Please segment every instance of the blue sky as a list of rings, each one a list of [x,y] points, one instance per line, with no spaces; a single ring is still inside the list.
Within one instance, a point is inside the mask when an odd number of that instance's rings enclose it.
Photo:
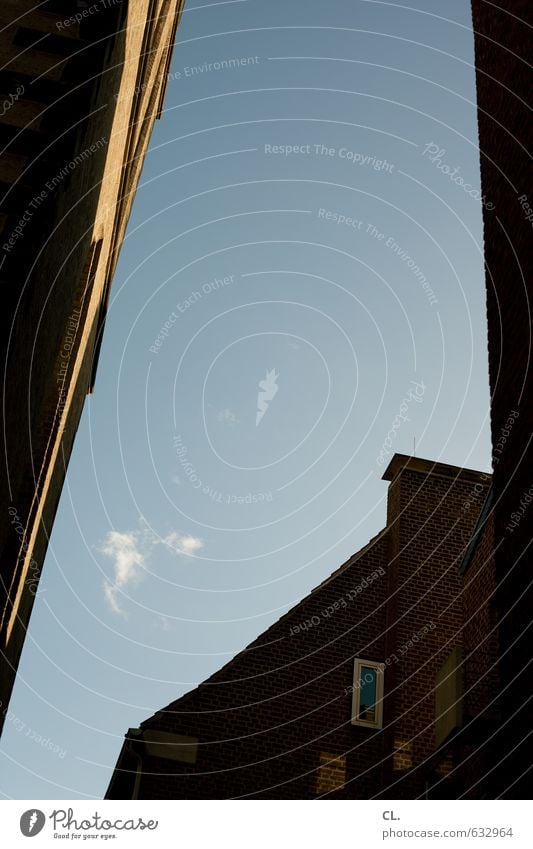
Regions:
[[[387,487],[380,477],[394,450],[426,457],[483,470],[490,469],[484,280],[472,36],[468,2],[425,0],[419,10],[396,3],[292,0],[288,3],[242,0],[187,6],[178,35],[162,120],[156,124],[116,275],[94,395],[87,398],[1,743],[0,790],[4,797],[37,799],[102,797],[126,731],[204,679],[297,602],[384,525]]]

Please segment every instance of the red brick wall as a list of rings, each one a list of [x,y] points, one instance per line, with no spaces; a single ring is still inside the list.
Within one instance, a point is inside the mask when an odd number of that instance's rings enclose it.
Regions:
[[[463,627],[465,694],[465,714],[469,717],[478,717],[485,713],[488,717],[498,717],[497,697],[499,692],[499,678],[497,661],[499,646],[497,620],[494,604],[496,585],[494,557],[494,529],[493,514],[491,514],[481,536],[468,569],[462,579]]]
[[[419,460],[427,471],[404,470],[390,487],[389,527],[324,583],[210,679],[144,723],[141,728],[194,737],[200,741],[195,765],[144,756],[140,798],[223,798],[244,796],[260,798],[330,798],[413,797],[424,791],[425,771],[416,767],[434,751],[434,676],[453,645],[461,641],[462,607],[458,566],[480,509],[465,511],[462,507],[476,480],[426,474],[431,465]],[[351,692],[354,656],[385,663],[384,729],[379,731],[351,725]],[[379,570],[385,572],[360,593],[353,592],[368,575]],[[393,760],[393,747],[400,738],[408,748]],[[402,763],[414,768],[401,773],[392,768]],[[120,794],[118,782],[108,795]]]
[[[394,784],[390,796],[412,798],[423,779],[427,760],[435,751],[435,675],[455,646],[463,646],[463,608],[459,568],[484,498],[473,499],[474,492],[487,493],[489,476],[481,476],[478,481],[442,477],[437,474],[431,476],[406,470],[400,476],[399,515],[393,519],[398,522],[399,530],[391,550],[391,567],[396,573],[394,582],[396,586],[394,640],[399,661],[395,666],[395,688],[392,694],[395,741],[408,742],[414,769],[405,780]],[[394,600],[392,586],[389,604]]]
[[[143,795],[159,798],[227,797],[254,794],[266,798],[307,798],[315,796],[321,752],[347,756],[347,779],[355,779],[359,764],[378,762],[382,754],[381,735],[350,726],[351,695],[344,692],[352,683],[354,654],[381,660],[384,654],[383,620],[387,591],[385,576],[380,577],[353,602],[347,595],[361,580],[380,567],[386,558],[386,539],[378,538],[353,566],[349,566],[296,607],[209,680],[148,723],[150,727],[200,738],[199,757],[192,777],[170,779],[164,774],[143,781]],[[382,773],[378,770],[357,778],[358,795],[368,796],[378,789]],[[147,762],[146,770],[161,770],[162,761]],[[326,618],[323,613],[338,601],[338,609]],[[290,630],[307,623],[316,623],[297,633]],[[171,772],[181,767],[168,763]]]
[[[464,739],[459,741],[460,746],[457,759],[457,770],[466,789],[465,798],[491,798],[491,770],[494,765],[494,749],[490,738],[499,722],[499,695],[500,689],[498,659],[499,642],[496,611],[494,603],[496,587],[494,552],[494,515],[490,513],[462,581],[464,666],[464,700],[465,730]]]

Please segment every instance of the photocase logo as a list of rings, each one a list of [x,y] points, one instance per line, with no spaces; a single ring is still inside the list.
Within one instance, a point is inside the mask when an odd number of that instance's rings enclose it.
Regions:
[[[257,427],[268,409],[270,403],[277,393],[279,388],[276,382],[279,376],[274,368],[270,371],[267,371],[265,379],[261,380],[258,385],[260,390],[258,393],[256,420],[256,427]]]
[[[33,837],[40,833],[44,826],[46,821],[45,813],[37,809],[31,809],[23,813],[20,819],[20,828],[23,835],[27,837]]]

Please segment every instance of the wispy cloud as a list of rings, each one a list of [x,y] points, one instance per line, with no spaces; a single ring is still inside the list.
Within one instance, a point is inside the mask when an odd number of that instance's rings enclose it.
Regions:
[[[145,554],[140,550],[138,534],[134,532],[121,533],[116,531],[110,531],[106,536],[104,544],[101,549],[104,554],[113,560],[114,571],[113,582],[104,580],[104,595],[111,609],[116,613],[123,613],[118,602],[118,597],[124,589],[140,580],[145,562]]]
[[[162,544],[179,555],[191,557],[203,547],[204,543],[200,538],[174,530],[165,537],[158,537],[141,517],[141,528],[135,531],[119,532],[114,530],[107,533],[100,551],[113,561],[113,576],[104,580],[103,585],[104,598],[112,611],[119,616],[124,614],[120,601],[121,595],[128,589],[139,583],[143,578],[147,561],[156,545]]]
[[[170,548],[180,554],[190,556],[203,547],[203,541],[199,538],[189,535],[184,535],[177,532],[172,532],[161,541]]]
[[[107,580],[103,582],[104,597],[109,606],[114,613],[119,614],[123,614],[123,611],[120,607],[117,600],[118,589]]]

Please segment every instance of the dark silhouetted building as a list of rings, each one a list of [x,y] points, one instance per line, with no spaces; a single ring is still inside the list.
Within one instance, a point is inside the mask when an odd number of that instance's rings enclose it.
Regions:
[[[499,5],[473,0],[481,172],[483,195],[495,208],[484,207],[484,224],[493,459],[493,492],[494,552],[496,581],[493,601],[500,642],[499,672],[501,681],[498,701],[501,718],[499,730],[483,746],[491,749],[491,797],[530,798],[533,761],[532,713],[533,709],[533,573],[531,545],[533,520],[533,414],[531,272],[531,236],[533,221],[533,201],[531,186],[531,46],[532,5],[526,0],[515,0]]]
[[[160,115],[173,42],[183,0],[103,0],[93,3],[59,0],[3,0],[0,11],[0,197],[0,280],[2,288],[1,360],[2,364],[2,440],[0,482],[0,705],[0,724],[10,697],[68,461],[86,395],[93,388],[110,287],[154,120]]]

